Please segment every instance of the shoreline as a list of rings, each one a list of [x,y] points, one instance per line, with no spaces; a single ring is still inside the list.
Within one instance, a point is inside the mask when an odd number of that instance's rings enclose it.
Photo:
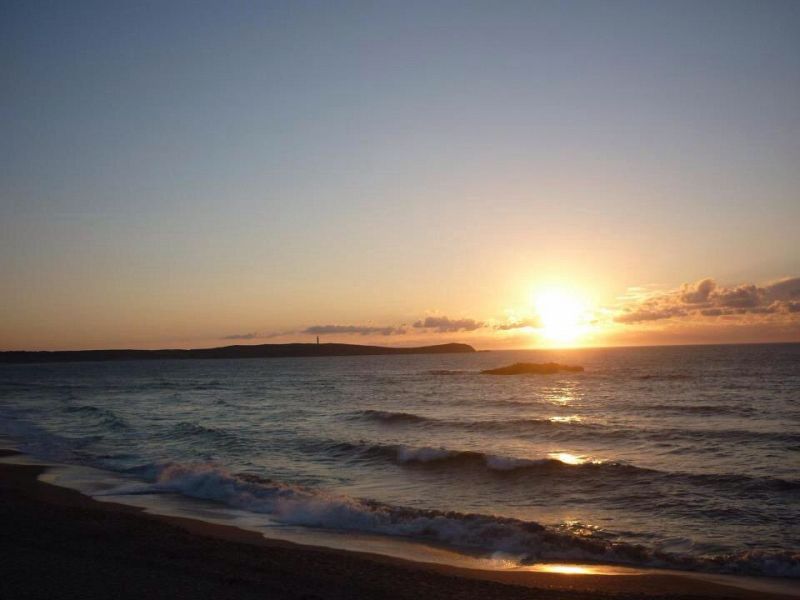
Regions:
[[[49,470],[47,465],[0,463],[0,503],[7,528],[2,536],[7,576],[0,581],[0,596],[19,598],[99,598],[112,594],[120,598],[141,598],[143,593],[154,598],[210,597],[331,598],[481,598],[529,598],[534,590],[540,599],[637,598],[719,598],[787,600],[793,595],[745,589],[712,581],[703,574],[638,571],[630,574],[578,574],[520,570],[483,570],[407,560],[378,554],[305,545],[268,538],[257,532],[185,517],[159,515],[134,506],[96,500],[77,491],[41,481],[38,477]],[[0,450],[0,458],[21,454],[12,450]]]

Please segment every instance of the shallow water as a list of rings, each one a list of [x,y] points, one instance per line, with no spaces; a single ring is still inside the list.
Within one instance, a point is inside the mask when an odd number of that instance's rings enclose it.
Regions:
[[[622,564],[799,577],[800,568],[800,345],[782,345],[496,352],[471,354],[209,361],[154,361],[0,366],[0,431],[18,439],[22,450],[50,460],[105,469],[124,476],[108,493],[138,495],[176,493],[227,505],[285,525],[397,536],[527,563],[544,560],[592,560]],[[510,377],[481,375],[479,371],[520,361],[581,364],[585,372]]]

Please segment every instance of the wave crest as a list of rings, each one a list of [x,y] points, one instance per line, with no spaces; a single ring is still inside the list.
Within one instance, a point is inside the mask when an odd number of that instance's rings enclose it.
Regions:
[[[389,424],[398,423],[416,423],[433,422],[436,420],[412,413],[388,411],[373,409],[368,409],[355,413],[354,417],[364,419],[376,421]]]
[[[571,419],[557,420],[546,418],[524,418],[481,420],[474,421],[464,420],[448,420],[425,416],[414,413],[389,411],[374,409],[367,409],[350,414],[348,418],[371,421],[388,425],[399,424],[397,425],[414,424],[429,427],[450,428],[471,431],[495,431],[524,434],[530,432],[555,432],[562,430],[573,433],[577,430],[584,430],[595,435],[603,435],[611,437],[618,437],[627,433],[623,431],[607,429]]]
[[[573,469],[583,467],[629,468],[638,469],[622,463],[597,460],[580,460],[573,463],[554,457],[545,457],[532,459],[492,454],[474,450],[455,450],[442,447],[395,445],[357,445],[345,443],[335,445],[335,451],[356,454],[366,458],[387,459],[401,465],[426,465],[447,467],[486,468],[492,471],[510,471],[524,469]]]
[[[249,511],[268,514],[275,520],[286,524],[423,539],[458,548],[470,548],[489,553],[502,552],[516,557],[522,564],[543,561],[599,561],[609,563],[791,577],[800,577],[800,552],[751,552],[707,557],[664,553],[638,545],[614,542],[603,536],[594,537],[553,530],[535,522],[497,516],[400,507],[368,499],[359,499],[276,481],[249,474],[233,474],[212,464],[173,464],[148,466],[141,473],[148,472],[154,481],[149,487],[151,492],[170,492],[220,502]]]
[[[662,471],[613,460],[587,459],[566,453],[554,454],[546,457],[528,458],[500,455],[474,450],[460,450],[429,446],[388,445],[344,442],[326,445],[325,450],[331,453],[363,460],[389,461],[401,466],[447,470],[453,472],[483,470],[496,476],[506,473],[520,476],[527,473],[550,478],[589,477],[612,486],[622,478],[626,481],[635,480],[642,484],[660,485],[672,481],[680,481],[703,487],[717,489],[746,489],[755,492],[768,491],[782,493],[792,493],[800,489],[800,480],[769,477],[759,477],[727,473],[699,473]]]

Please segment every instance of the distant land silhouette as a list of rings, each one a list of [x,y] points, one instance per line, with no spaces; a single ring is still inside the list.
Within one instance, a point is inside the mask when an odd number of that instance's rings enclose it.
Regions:
[[[0,363],[26,363],[137,360],[170,359],[219,359],[252,358],[309,357],[338,356],[467,353],[476,352],[473,347],[466,344],[454,343],[417,347],[389,347],[333,343],[292,343],[288,344],[237,345],[199,349],[178,349],[144,350],[122,349],[66,351],[8,351],[0,352]]]

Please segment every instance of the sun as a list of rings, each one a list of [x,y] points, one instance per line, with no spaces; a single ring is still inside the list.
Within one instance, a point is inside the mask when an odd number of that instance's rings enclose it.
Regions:
[[[549,289],[534,294],[533,304],[541,326],[540,330],[544,338],[557,345],[566,345],[575,343],[587,332],[588,326],[586,317],[587,309],[585,304],[578,296],[559,289]]]

